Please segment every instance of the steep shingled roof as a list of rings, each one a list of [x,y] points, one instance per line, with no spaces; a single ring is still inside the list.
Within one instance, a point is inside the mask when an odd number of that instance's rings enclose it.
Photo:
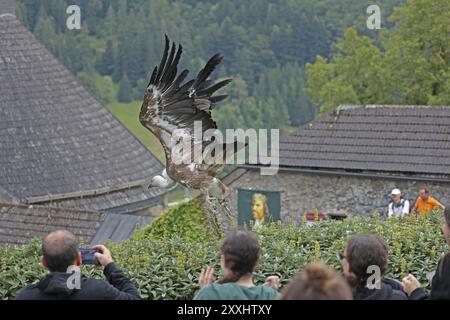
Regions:
[[[25,244],[35,237],[42,237],[53,231],[62,229],[71,231],[74,234],[88,244],[101,244],[109,240],[116,242],[124,241],[133,235],[137,227],[141,228],[148,224],[153,220],[153,216],[142,216],[130,214],[103,213],[96,211],[92,211],[64,208],[56,208],[44,206],[3,203],[0,202],[0,246],[7,245],[18,245]]]
[[[42,237],[51,232],[56,230],[63,229],[71,231],[77,236],[84,239],[88,244],[96,234],[106,217],[105,213],[67,209],[61,209],[30,205],[20,205],[0,203],[0,245],[9,244],[24,244],[35,237]]]
[[[60,63],[12,14],[3,14],[11,9],[6,0],[1,0],[0,13],[0,189],[0,202],[4,194],[3,201],[9,201],[14,197],[18,202],[37,203],[46,203],[58,200],[57,205],[63,207],[71,206],[74,201],[83,197],[89,197],[90,201],[78,201],[76,207],[91,210],[101,210],[147,200],[163,194],[165,190],[157,189],[146,190],[140,186],[149,180],[157,173],[162,172],[163,166],[91,93],[82,86],[75,76]]]
[[[0,0],[0,15],[15,15],[15,1],[13,0]]]
[[[440,175],[450,175],[450,107],[404,106],[378,105],[356,106],[339,106],[334,112],[328,113],[307,124],[294,134],[284,134],[280,136],[280,166],[286,167],[355,170]]]

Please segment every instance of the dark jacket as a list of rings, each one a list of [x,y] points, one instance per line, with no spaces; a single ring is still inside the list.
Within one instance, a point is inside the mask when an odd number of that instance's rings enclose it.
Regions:
[[[104,274],[108,282],[92,278],[81,275],[80,289],[68,289],[67,280],[73,274],[61,272],[52,272],[38,282],[30,285],[21,290],[16,297],[17,300],[123,300],[140,299],[139,292],[132,283],[114,263],[110,263],[104,269]]]
[[[408,298],[406,294],[401,290],[401,285],[393,280],[389,279],[383,279],[381,282],[380,289],[375,289],[361,288],[354,291],[354,300],[407,300]]]
[[[432,279],[431,288],[431,292],[429,296],[423,288],[419,288],[413,291],[409,297],[410,300],[422,300],[426,299],[439,300],[450,300],[450,253],[447,253],[441,260],[438,264],[434,277]]]

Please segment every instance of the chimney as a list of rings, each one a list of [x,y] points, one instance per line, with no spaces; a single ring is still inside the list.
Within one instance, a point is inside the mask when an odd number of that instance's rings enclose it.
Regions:
[[[0,0],[0,17],[4,15],[10,15],[15,16],[15,0]]]

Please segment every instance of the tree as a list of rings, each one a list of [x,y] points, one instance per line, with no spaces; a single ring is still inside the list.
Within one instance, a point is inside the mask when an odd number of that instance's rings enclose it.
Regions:
[[[118,101],[120,102],[127,103],[132,101],[132,87],[126,75],[124,75],[119,84]]]
[[[450,104],[449,84],[450,74],[450,39],[448,35],[448,21],[450,21],[450,0],[437,1],[427,0],[409,0],[407,6],[396,8],[390,18],[395,24],[394,28],[386,31],[381,40],[381,49],[376,47],[371,38],[364,36],[359,36],[354,28],[349,28],[337,46],[338,51],[329,62],[322,57],[318,56],[315,63],[307,65],[308,83],[307,93],[313,101],[319,105],[322,112],[334,107],[341,103],[382,104],[421,104],[428,105],[439,104],[446,105]]]
[[[46,15],[43,15],[38,18],[35,28],[34,32],[37,38],[41,40],[44,45],[51,51],[56,51],[56,46],[55,39],[57,35],[55,31],[55,27],[53,18]]]
[[[81,72],[77,74],[77,76],[83,84],[91,90],[96,97],[104,103],[108,103],[113,102],[117,100],[117,91],[111,77],[107,76],[102,76],[96,72],[93,68],[89,68],[85,71]]]
[[[382,28],[396,27],[384,33],[368,30],[365,23],[367,3],[350,0],[333,1],[325,0],[258,0],[252,1],[230,0],[226,1],[212,0],[131,0],[18,0],[18,15],[29,29],[34,31],[50,50],[71,70],[93,89],[100,99],[107,101],[115,89],[122,88],[121,96],[131,93],[131,99],[141,99],[152,70],[160,61],[164,46],[164,33],[174,41],[183,45],[183,54],[178,70],[186,68],[192,71],[188,78],[194,77],[212,55],[221,52],[225,59],[213,74],[213,78],[233,77],[234,82],[222,91],[231,95],[229,99],[218,107],[214,114],[229,127],[270,127],[299,126],[311,120],[316,113],[316,102],[325,110],[339,103],[410,103],[449,104],[448,52],[447,5],[450,0],[436,1],[410,1],[407,7],[397,9],[388,24],[386,20],[395,5],[403,4],[408,0],[377,0],[382,9]],[[69,30],[65,27],[66,9],[69,4],[81,5],[83,30]],[[308,94],[305,93],[305,63],[312,62],[318,54],[323,58],[308,68]],[[343,38],[345,29],[354,25],[355,29],[348,31]],[[91,69],[94,61],[99,74]],[[129,85],[133,90],[122,90]]]
[[[449,35],[450,7],[450,0],[435,1],[429,0],[424,1],[416,0],[410,0],[407,7],[396,7],[390,19],[397,26],[393,32],[389,32],[383,42],[386,52],[386,63],[392,72],[391,85],[399,91],[403,103],[412,104],[433,104],[450,105],[450,39]]]
[[[100,57],[96,64],[96,68],[101,75],[112,75],[114,68],[114,56],[113,45],[111,40],[107,40],[107,45],[105,51]]]

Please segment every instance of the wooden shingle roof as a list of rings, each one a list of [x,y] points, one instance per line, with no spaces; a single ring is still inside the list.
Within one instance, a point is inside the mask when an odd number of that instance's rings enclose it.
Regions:
[[[53,231],[62,229],[71,231],[86,244],[102,244],[108,241],[117,242],[121,242],[134,235],[136,228],[141,228],[148,224],[153,220],[153,216],[144,216],[129,214],[105,213],[101,212],[66,208],[58,208],[45,206],[4,203],[0,202],[0,246],[7,245],[18,245],[25,244],[35,237],[43,237]]]
[[[339,106],[334,112],[328,113],[306,125],[293,134],[281,134],[280,139],[280,166],[288,168],[311,168],[333,170],[375,171],[432,175],[450,175],[450,107],[404,106],[380,105],[354,106]]]
[[[15,1],[13,0],[0,0],[0,15],[15,15]]]
[[[90,211],[84,211],[72,209],[62,209],[31,205],[23,205],[0,203],[0,245],[9,244],[24,244],[36,237],[42,237],[53,231],[63,229],[70,231],[83,240],[88,243],[93,239],[106,217],[105,213]]]
[[[13,198],[25,203],[44,203],[58,198],[58,206],[66,206],[65,199],[72,202],[77,198],[89,197],[90,201],[80,201],[82,208],[89,210],[102,210],[152,198],[162,194],[164,190],[155,188],[148,190],[141,187],[142,183],[149,182],[154,175],[162,171],[163,166],[89,91],[84,88],[73,74],[68,70],[11,14],[4,14],[0,12],[0,190],[0,201],[9,201]],[[0,0],[4,4],[10,1]]]

